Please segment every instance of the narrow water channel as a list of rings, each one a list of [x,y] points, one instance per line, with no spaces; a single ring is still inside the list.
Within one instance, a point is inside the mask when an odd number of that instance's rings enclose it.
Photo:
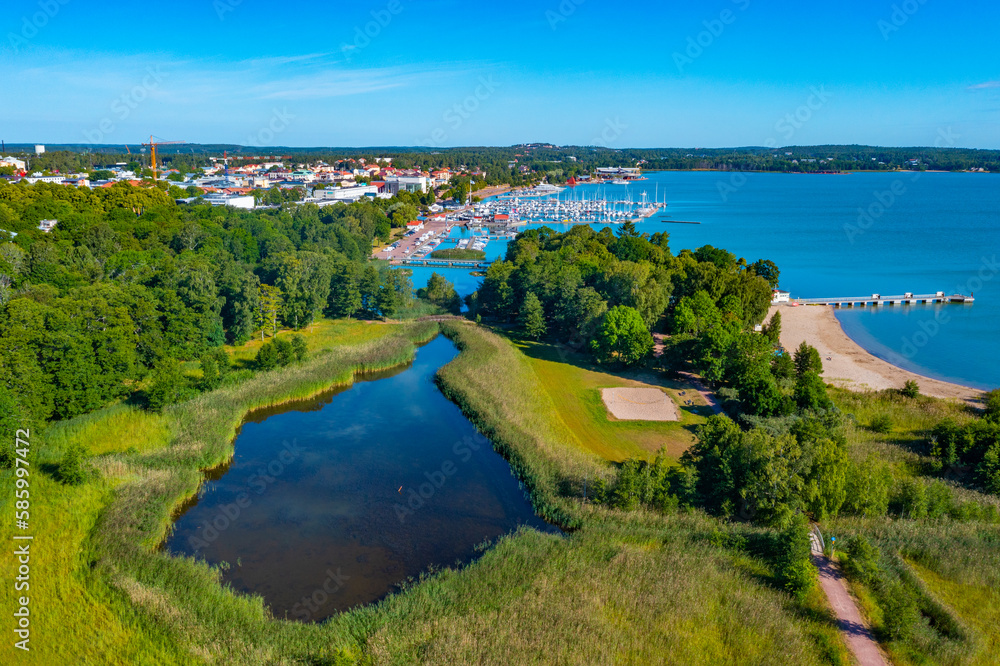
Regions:
[[[433,567],[469,562],[476,554],[476,545],[526,525],[545,531],[555,530],[536,516],[507,463],[433,383],[434,373],[459,353],[450,341],[441,336],[419,350],[412,365],[394,372],[368,376],[347,389],[330,392],[316,399],[252,413],[237,436],[233,462],[207,479],[199,494],[180,515],[165,546],[171,553],[195,556],[212,564],[227,563],[223,578],[236,590],[261,595],[276,617],[318,622],[344,609],[381,599],[407,579]]]

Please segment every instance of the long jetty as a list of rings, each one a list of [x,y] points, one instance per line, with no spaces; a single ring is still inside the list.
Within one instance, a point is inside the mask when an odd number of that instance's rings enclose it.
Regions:
[[[482,269],[489,268],[491,262],[483,260],[457,260],[435,259],[431,258],[425,259],[412,258],[398,261],[393,263],[397,265],[420,267],[446,267],[463,268]]]
[[[967,296],[959,294],[947,295],[943,292],[937,292],[933,294],[918,294],[908,293],[901,295],[889,295],[873,294],[869,296],[855,297],[815,298],[792,298],[789,302],[807,305],[826,305],[840,308],[859,307],[877,307],[889,305],[906,305],[944,303],[971,304],[976,299],[971,295]]]

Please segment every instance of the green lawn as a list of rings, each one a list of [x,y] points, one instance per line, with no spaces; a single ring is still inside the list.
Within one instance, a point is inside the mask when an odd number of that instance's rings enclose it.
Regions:
[[[394,333],[394,327],[377,321],[334,320],[322,318],[318,320],[312,325],[300,331],[279,330],[278,337],[299,334],[305,338],[310,354],[320,353],[341,346],[357,345],[385,337]],[[230,354],[235,365],[242,366],[253,360],[262,345],[271,339],[270,333],[266,333],[263,342],[259,335],[242,346],[225,346],[226,351]]]
[[[588,363],[586,359],[545,344],[523,343],[521,347],[535,373],[556,407],[559,417],[573,434],[583,449],[610,461],[619,462],[632,458],[651,459],[661,448],[665,448],[668,455],[676,459],[695,442],[694,431],[712,412],[700,395],[689,386],[667,380],[657,373],[614,373]],[[616,387],[655,388],[664,391],[677,405],[682,419],[678,422],[619,421],[609,415],[601,397],[601,389]],[[684,403],[691,399],[696,403],[690,407]]]

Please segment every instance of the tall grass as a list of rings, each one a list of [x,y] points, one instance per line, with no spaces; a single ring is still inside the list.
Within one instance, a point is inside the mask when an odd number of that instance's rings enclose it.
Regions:
[[[505,340],[474,325],[446,324],[448,333],[464,351],[440,372],[440,385],[511,461],[545,515],[577,528],[566,537],[525,530],[500,540],[469,566],[426,575],[380,603],[341,614],[320,626],[272,619],[260,598],[235,594],[220,583],[220,571],[190,558],[177,558],[155,549],[168,529],[172,510],[198,488],[203,470],[230,458],[235,431],[250,410],[315,395],[362,370],[377,370],[411,360],[414,342],[429,339],[437,325],[394,327],[395,335],[332,351],[302,365],[258,376],[167,409],[161,417],[170,434],[157,446],[122,449],[124,441],[109,445],[95,463],[106,473],[79,487],[64,486],[44,476],[41,487],[50,506],[39,525],[62,526],[45,537],[54,561],[42,561],[51,586],[40,590],[38,600],[52,619],[39,621],[39,663],[216,663],[220,664],[599,663],[845,663],[844,649],[829,617],[779,590],[765,560],[718,537],[720,523],[701,514],[655,515],[641,511],[625,514],[579,502],[579,481],[609,474],[609,464],[583,452],[559,418],[526,358]],[[87,441],[97,447],[102,432],[83,421],[59,434],[60,442]],[[139,418],[127,411],[107,413],[107,425]]]
[[[263,663],[276,653],[274,646],[261,644],[267,615],[260,600],[234,595],[220,586],[218,572],[191,559],[173,558],[154,549],[168,529],[172,510],[197,490],[203,468],[215,466],[232,456],[232,439],[247,411],[307,397],[352,381],[354,373],[381,370],[410,362],[415,343],[425,342],[438,332],[436,324],[378,327],[396,334],[352,347],[340,347],[286,370],[264,374],[172,407],[159,416],[122,405],[55,426],[31,443],[39,452],[32,478],[32,515],[37,537],[33,550],[32,602],[38,610],[33,656],[41,663],[200,663],[221,659],[225,663]],[[85,444],[98,471],[89,482],[78,486],[62,485],[43,472],[58,463],[61,452],[78,443]],[[13,479],[9,472],[3,472],[4,495],[0,503],[6,510]],[[0,593],[4,609],[13,607],[12,589],[5,585]],[[13,663],[11,641],[0,647],[0,661]],[[0,524],[0,534],[9,542],[11,528],[8,520]]]
[[[438,373],[438,382],[444,394],[458,405],[464,413],[509,461],[515,473],[530,489],[536,511],[547,520],[568,527],[577,527],[580,521],[574,515],[575,502],[568,498],[578,496],[586,480],[602,479],[610,480],[612,473],[610,468],[594,454],[585,453],[570,429],[558,418],[555,406],[525,357],[507,340],[482,328],[447,322],[441,329],[461,349],[461,354]]]

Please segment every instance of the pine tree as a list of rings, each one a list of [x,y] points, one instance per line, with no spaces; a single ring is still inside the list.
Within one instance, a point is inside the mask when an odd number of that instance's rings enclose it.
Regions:
[[[529,292],[525,298],[520,315],[520,323],[526,335],[536,340],[540,339],[547,332],[547,327],[543,308],[538,298],[533,292]]]
[[[770,320],[763,328],[763,335],[773,344],[778,344],[780,339],[781,327],[781,313],[776,311]]]
[[[272,337],[277,336],[278,324],[278,316],[283,304],[283,298],[281,290],[274,286],[263,284],[260,287],[259,307],[257,313],[257,323],[261,328],[261,339],[263,342],[264,336],[264,328],[269,325],[272,327]]]

